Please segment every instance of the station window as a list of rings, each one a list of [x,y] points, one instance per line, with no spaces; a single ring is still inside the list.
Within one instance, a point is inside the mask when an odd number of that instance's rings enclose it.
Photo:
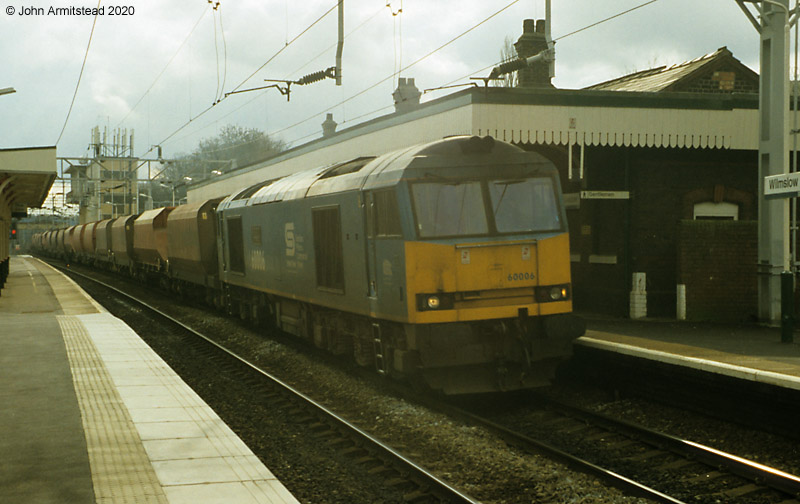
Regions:
[[[716,203],[708,201],[694,204],[693,215],[694,220],[738,220],[739,214],[739,205],[728,202],[722,202]]]
[[[229,270],[233,272],[245,273],[243,234],[241,217],[227,219],[228,242],[230,257],[229,266]]]
[[[313,228],[317,283],[318,287],[344,293],[344,273],[340,215],[338,207],[312,209],[312,222]]]

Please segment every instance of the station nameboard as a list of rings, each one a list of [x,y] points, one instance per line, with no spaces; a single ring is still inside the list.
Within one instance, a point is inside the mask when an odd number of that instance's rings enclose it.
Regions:
[[[767,198],[778,198],[795,197],[800,196],[800,172],[768,176],[764,178],[764,196]]]
[[[590,191],[581,191],[580,195],[581,199],[613,199],[617,200],[621,199],[625,200],[630,198],[630,194],[629,191],[603,191],[594,190]]]

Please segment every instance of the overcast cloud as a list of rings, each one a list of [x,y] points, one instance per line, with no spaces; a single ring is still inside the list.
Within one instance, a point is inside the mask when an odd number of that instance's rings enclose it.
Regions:
[[[264,86],[263,79],[293,79],[334,65],[337,25],[336,9],[248,80],[244,80],[335,4],[335,0],[223,0],[215,13],[207,0],[102,0],[106,13],[98,18],[78,94],[67,127],[58,145],[58,155],[74,157],[86,154],[93,126],[135,129],[136,154],[141,156],[155,144],[162,143],[165,158],[191,151],[202,138],[213,136],[227,123],[257,128],[295,145],[318,137],[326,113],[331,112],[341,128],[390,112],[396,77],[390,78],[399,66],[405,67],[507,6],[512,0],[391,0],[345,0],[344,86],[336,87],[332,79],[309,86],[293,86],[290,103],[276,89],[232,95],[165,141],[167,137],[230,90]],[[758,34],[733,0],[659,0],[629,14],[557,41],[556,87],[580,88],[637,70],[689,60],[726,46],[745,64],[758,71]],[[94,16],[47,15],[49,7],[96,7],[95,1],[3,0],[0,23],[0,88],[15,87],[16,94],[0,96],[0,148],[54,145],[61,133],[79,75]],[[401,77],[414,77],[420,89],[433,88],[489,72],[480,70],[499,61],[504,39],[520,37],[523,18],[544,18],[544,0],[518,0],[512,6],[445,48],[402,72]],[[553,34],[556,38],[638,5],[646,0],[553,0]],[[133,6],[132,16],[108,16],[111,6]],[[44,9],[45,15],[18,15],[24,6]],[[426,94],[424,100],[433,99],[453,90]],[[159,80],[147,91],[174,55]],[[349,99],[385,79],[371,90]]]

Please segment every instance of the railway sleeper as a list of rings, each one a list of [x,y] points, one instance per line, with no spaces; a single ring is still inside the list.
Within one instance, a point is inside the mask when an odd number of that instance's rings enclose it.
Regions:
[[[370,475],[381,476],[391,473],[397,474],[397,471],[393,467],[382,464],[368,469],[367,471]]]
[[[355,463],[359,465],[367,465],[372,466],[379,465],[383,465],[383,462],[379,459],[375,457],[370,454],[368,454],[355,460]]]
[[[417,489],[403,496],[404,501],[411,503],[418,502],[427,501],[431,499],[432,495],[427,491],[423,489]]]
[[[684,480],[688,483],[704,483],[721,477],[728,476],[728,474],[723,472],[718,471],[714,471],[706,473],[693,477]]]
[[[353,446],[353,441],[348,438],[342,437],[335,437],[325,441],[325,444],[333,448],[349,446]]]
[[[624,458],[624,460],[632,462],[639,462],[647,460],[655,457],[662,456],[669,453],[659,449],[653,449],[655,450],[650,450],[637,454],[629,456]]]
[[[625,439],[615,442],[610,442],[608,445],[609,448],[620,450],[628,447],[634,445],[638,445],[639,443],[638,441],[631,439]]]
[[[655,469],[659,471],[667,471],[671,470],[680,469],[697,463],[698,462],[685,458],[680,459],[666,463],[656,467]]]
[[[319,431],[312,433],[312,437],[322,440],[323,439],[333,437],[337,437],[340,435],[336,431],[332,429],[327,429],[329,430]]]
[[[418,485],[409,479],[402,477],[396,477],[386,480],[385,483],[386,485],[393,488],[397,490],[404,490],[411,491],[418,488]]]
[[[347,456],[358,456],[362,457],[367,456],[369,452],[364,448],[357,445],[352,446],[339,451],[341,454]]]
[[[620,441],[615,441],[614,438],[618,439],[623,437],[622,435],[602,429],[597,432],[593,434],[587,435],[582,438],[584,440],[593,442],[597,441],[602,442],[609,444]]]
[[[754,483],[743,485],[738,487],[720,492],[719,496],[725,498],[729,499],[742,497],[748,495],[761,491],[766,491],[765,487],[758,485]]]

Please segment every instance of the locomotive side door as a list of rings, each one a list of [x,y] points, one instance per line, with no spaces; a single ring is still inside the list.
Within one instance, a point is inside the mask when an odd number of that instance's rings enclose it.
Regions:
[[[375,205],[375,196],[373,191],[365,193],[365,201],[364,208],[365,216],[364,220],[366,228],[365,233],[366,237],[365,244],[366,248],[367,286],[366,294],[369,301],[369,309],[371,313],[377,313],[378,303],[377,268],[376,263],[377,258],[376,245],[377,236],[376,232]]]
[[[368,298],[370,302],[370,312],[384,316],[400,316],[405,313],[404,284],[404,269],[400,259],[404,245],[398,207],[396,187],[377,189],[366,194],[365,217],[367,228],[367,258]]]

